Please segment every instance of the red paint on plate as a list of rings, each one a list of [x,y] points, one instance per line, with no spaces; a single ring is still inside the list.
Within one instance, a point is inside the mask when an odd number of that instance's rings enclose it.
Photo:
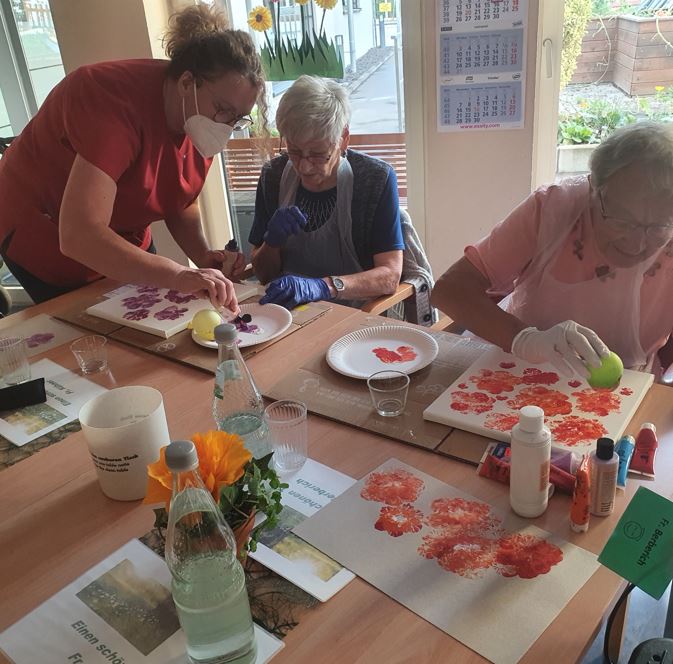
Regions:
[[[543,409],[547,417],[551,417],[555,415],[565,415],[572,412],[572,405],[569,400],[568,396],[557,390],[550,389],[543,386],[532,386],[523,389],[513,398],[508,401],[508,406],[514,410],[518,410],[524,406],[529,405],[534,405]]]
[[[423,481],[411,473],[403,469],[398,469],[384,472],[373,472],[367,479],[359,495],[366,500],[385,503],[389,505],[398,505],[415,502],[424,486]]]
[[[400,346],[395,350],[390,349],[383,347],[378,347],[373,349],[372,351],[381,362],[388,364],[402,362],[408,362],[416,359],[417,355],[412,346]]]
[[[393,506],[387,505],[381,508],[380,515],[374,526],[376,530],[384,531],[393,537],[400,537],[402,534],[418,532],[422,527],[423,513],[409,504],[404,504]]]
[[[455,391],[451,393],[452,398],[451,409],[464,413],[480,414],[491,410],[495,402],[494,398],[484,393],[478,392]]]
[[[620,412],[621,400],[619,396],[609,390],[595,389],[588,388],[581,391],[571,393],[577,400],[577,409],[582,412],[594,414],[602,417],[606,417],[612,412]]]
[[[607,433],[605,427],[597,420],[572,415],[562,419],[560,422],[551,425],[551,432],[554,440],[569,446],[573,446],[583,443],[593,441]]]

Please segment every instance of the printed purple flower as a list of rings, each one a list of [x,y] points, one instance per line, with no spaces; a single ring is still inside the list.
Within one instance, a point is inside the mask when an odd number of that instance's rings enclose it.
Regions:
[[[152,294],[156,295],[159,291],[159,287],[143,286],[137,286],[136,289],[137,293],[142,294]]]
[[[191,294],[186,294],[180,293],[176,290],[169,290],[165,296],[165,299],[172,302],[176,304],[182,304],[198,299],[197,295]]]
[[[55,335],[51,333],[36,333],[26,339],[26,343],[29,348],[34,348],[40,345],[47,343],[53,339]]]
[[[137,321],[142,320],[148,317],[149,313],[149,309],[135,309],[137,310],[126,312],[123,316],[124,319]]]
[[[154,317],[159,320],[175,320],[183,316],[188,310],[187,308],[179,308],[175,305],[171,305],[155,313]]]
[[[161,301],[162,299],[153,294],[141,294],[143,295],[129,297],[122,300],[122,305],[128,309],[135,309],[148,308]]]

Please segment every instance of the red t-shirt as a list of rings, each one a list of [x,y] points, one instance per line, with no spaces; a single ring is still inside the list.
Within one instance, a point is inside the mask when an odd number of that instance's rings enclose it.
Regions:
[[[53,89],[36,115],[0,159],[0,244],[10,259],[47,283],[67,287],[79,286],[100,276],[89,268],[63,255],[59,250],[58,219],[64,190],[76,153],[107,174],[118,184],[110,225],[113,231],[145,250],[152,240],[148,224],[176,214],[191,204],[201,191],[211,160],[202,158],[186,135],[170,132],[164,110],[163,85],[166,74],[167,60],[128,60],[84,66],[71,73]]]

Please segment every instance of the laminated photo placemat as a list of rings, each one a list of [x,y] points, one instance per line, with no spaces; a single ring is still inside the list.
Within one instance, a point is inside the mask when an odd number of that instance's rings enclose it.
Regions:
[[[427,331],[437,342],[439,348],[437,357],[430,365],[410,375],[410,383],[405,412],[397,417],[382,417],[374,410],[365,380],[350,378],[330,368],[325,359],[327,349],[313,356],[299,368],[271,387],[264,395],[272,399],[296,399],[305,403],[310,412],[403,442],[434,451],[452,431],[451,427],[422,419],[424,410],[484,351],[487,345],[468,338],[443,332]],[[363,319],[355,329],[380,325],[399,325],[400,321],[370,316]]]

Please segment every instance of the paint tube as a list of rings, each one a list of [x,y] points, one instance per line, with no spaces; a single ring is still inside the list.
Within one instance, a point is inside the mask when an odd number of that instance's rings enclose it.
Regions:
[[[655,425],[651,423],[644,423],[636,437],[635,444],[635,448],[629,469],[630,471],[654,478],[655,474],[654,464],[656,452],[658,444]]]
[[[635,447],[635,440],[633,436],[629,435],[624,435],[618,442],[615,448],[615,451],[619,458],[619,462],[617,480],[617,489],[622,491],[626,488],[627,475],[630,463]]]
[[[584,455],[581,462],[576,475],[576,481],[570,515],[570,527],[575,532],[586,532],[588,528],[590,515],[589,511],[590,505],[590,484],[589,461],[589,455]]]
[[[501,442],[495,442],[488,445],[478,466],[478,475],[509,485],[510,475],[510,448],[508,444]],[[551,486],[549,497],[553,494],[555,488],[561,492],[572,495],[575,484],[574,476],[551,464],[549,478]]]

